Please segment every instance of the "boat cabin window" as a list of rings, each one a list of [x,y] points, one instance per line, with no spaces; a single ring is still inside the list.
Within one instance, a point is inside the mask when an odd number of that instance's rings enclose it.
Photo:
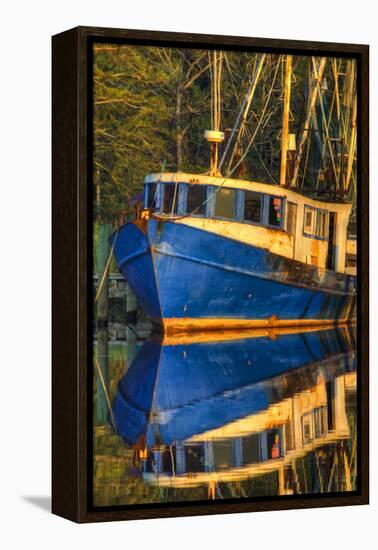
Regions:
[[[214,468],[216,471],[222,469],[231,468],[234,464],[234,455],[233,450],[232,439],[224,439],[226,440],[213,441],[213,452]]]
[[[297,204],[290,202],[287,203],[286,224],[286,229],[287,233],[293,236],[295,235],[296,229],[297,208]]]
[[[166,214],[170,214],[172,213],[176,215],[177,211],[179,192],[179,185],[173,184],[165,184],[163,194],[163,205],[162,212]]]
[[[269,196],[269,200],[268,221],[268,225],[276,227],[280,227],[282,222],[282,205],[283,201],[281,197]]]
[[[186,471],[192,473],[199,473],[205,471],[205,455],[204,448],[203,444],[192,444],[185,447],[185,457]]]
[[[215,217],[230,219],[235,219],[236,195],[236,190],[228,188],[220,188],[217,192],[215,198]]]
[[[302,418],[302,444],[304,445],[308,443],[313,440],[313,417],[311,413],[306,413]]]
[[[206,212],[207,186],[203,185],[189,185],[187,192],[187,205],[186,212],[193,215],[204,216]]]
[[[316,221],[316,236],[324,238],[326,237],[326,222],[327,212],[322,210],[317,210]]]
[[[154,209],[156,208],[157,188],[157,183],[147,184],[147,198],[146,207],[149,208]]]
[[[305,206],[304,215],[304,223],[303,230],[305,234],[321,238],[327,238],[327,210],[317,209],[307,206]]]
[[[261,223],[262,199],[262,194],[250,191],[244,191],[244,207],[243,220],[257,223]]]
[[[304,215],[304,232],[308,234],[313,234],[314,219],[314,215],[315,213],[314,209],[307,206],[305,206]]]
[[[147,184],[146,199],[146,206],[167,215],[186,214],[196,216],[207,216],[225,220],[242,221],[275,228],[283,228],[283,210],[285,203],[282,197],[252,191],[223,187],[210,186],[199,184],[164,182],[163,184],[151,183]],[[326,220],[319,218],[319,229],[320,233],[325,228]]]

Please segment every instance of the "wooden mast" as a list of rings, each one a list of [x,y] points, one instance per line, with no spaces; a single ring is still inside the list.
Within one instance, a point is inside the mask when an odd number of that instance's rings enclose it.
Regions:
[[[224,139],[224,133],[220,131],[221,113],[221,79],[223,56],[223,52],[213,51],[213,72],[210,65],[210,71],[212,84],[211,89],[211,108],[212,130],[205,131],[205,137],[209,142],[211,146],[210,161],[210,175],[216,176],[220,176],[220,170],[218,167],[218,146]]]
[[[283,114],[282,143],[281,144],[281,158],[280,181],[281,186],[286,186],[286,174],[287,158],[289,135],[289,121],[290,105],[291,83],[292,61],[292,56],[287,54],[286,59],[285,87]]]

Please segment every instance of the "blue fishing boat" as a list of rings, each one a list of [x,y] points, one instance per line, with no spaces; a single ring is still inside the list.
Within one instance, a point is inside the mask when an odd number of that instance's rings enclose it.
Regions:
[[[297,153],[293,156],[295,137],[288,129],[289,97],[286,90],[282,133],[280,185],[233,178],[233,174],[242,161],[238,157],[248,112],[265,59],[262,54],[235,125],[218,162],[218,148],[226,136],[219,130],[218,101],[213,104],[213,129],[204,133],[211,146],[210,170],[206,175],[180,172],[164,172],[148,175],[145,179],[143,204],[135,220],[119,228],[112,238],[115,256],[119,267],[146,313],[168,333],[177,331],[270,326],[289,326],[343,323],[353,320],[356,314],[356,278],[351,268],[346,269],[347,251],[347,229],[352,206],[338,189],[332,197],[331,188],[325,198],[304,195],[298,187],[298,171],[313,109],[309,107],[305,127],[302,133]],[[318,91],[315,80],[309,105],[314,105]],[[230,157],[225,177],[221,176],[226,157]],[[290,62],[286,68],[287,83],[290,78]],[[291,157],[292,173],[287,169]]]
[[[356,277],[345,273],[347,229],[351,204],[323,201],[309,198],[294,190],[272,185],[225,178],[180,173],[172,174],[165,173],[147,176],[145,186],[145,207],[135,221],[124,225],[113,235],[114,252],[119,267],[146,313],[167,331],[193,329],[242,328],[265,326],[315,325],[324,323],[352,321],[356,313]]]

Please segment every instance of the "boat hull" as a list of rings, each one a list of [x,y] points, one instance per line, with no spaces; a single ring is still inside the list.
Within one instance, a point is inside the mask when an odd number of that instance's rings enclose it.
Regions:
[[[354,319],[356,307],[356,277],[312,266],[271,253],[267,250],[173,221],[150,219],[142,225],[135,223],[126,224],[119,229],[114,246],[114,251],[119,267],[146,313],[154,320],[162,324],[166,332],[190,330],[206,330],[268,326],[296,326],[302,324],[313,326],[326,324],[345,323]]]

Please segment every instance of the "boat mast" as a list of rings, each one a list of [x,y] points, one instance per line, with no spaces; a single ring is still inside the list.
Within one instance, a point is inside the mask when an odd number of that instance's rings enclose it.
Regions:
[[[281,157],[280,180],[280,185],[285,187],[286,183],[286,177],[287,157],[289,142],[289,121],[290,105],[291,83],[292,61],[292,56],[287,54],[286,59],[285,86],[283,116],[282,141],[281,146]]]
[[[212,92],[211,107],[212,130],[205,131],[204,136],[211,145],[210,162],[210,176],[220,176],[220,170],[218,167],[218,149],[219,145],[224,139],[224,133],[220,131],[221,111],[221,79],[223,56],[222,50],[221,52],[213,51],[213,72],[210,64],[210,72],[212,81],[211,94]]]

